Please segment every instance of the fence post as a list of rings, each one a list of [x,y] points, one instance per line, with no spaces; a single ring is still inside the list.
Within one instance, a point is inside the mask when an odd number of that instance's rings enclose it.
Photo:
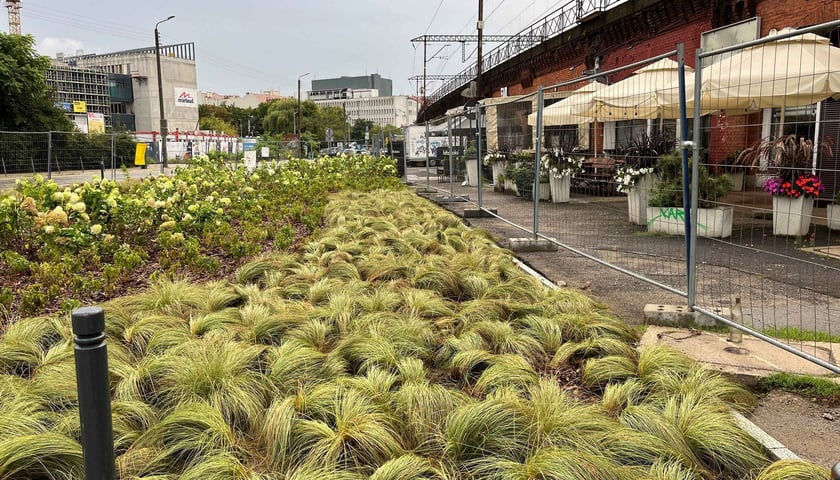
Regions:
[[[447,115],[447,127],[448,139],[449,169],[449,173],[450,193],[449,200],[453,201],[455,197],[454,190],[454,186],[455,178],[454,173],[453,146],[454,146],[452,134],[452,124],[451,117]]]
[[[476,129],[476,150],[477,160],[478,182],[478,190],[477,194],[478,198],[478,206],[479,210],[483,209],[483,169],[484,165],[483,161],[481,137],[481,104],[477,103],[475,107]]]
[[[47,161],[47,178],[51,180],[52,166],[51,162],[52,158],[52,134],[51,130],[48,134],[48,138]]]
[[[541,148],[541,133],[543,125],[543,114],[544,92],[543,87],[541,84],[538,89],[536,102],[537,116],[536,120],[537,140],[535,145],[534,184],[532,188],[533,206],[533,227],[534,239],[537,240],[539,228],[539,206],[540,184]]]
[[[698,182],[700,156],[701,110],[701,88],[702,80],[701,55],[702,49],[697,49],[695,55],[695,65],[699,67],[695,72],[694,101],[693,141],[691,145],[693,149],[692,159],[691,212],[693,219],[691,231],[691,240],[689,244],[688,267],[688,285],[687,298],[689,308],[694,308],[696,301],[696,242],[697,238],[696,219],[696,210],[698,198]],[[685,109],[685,102],[683,101],[680,109]]]
[[[78,393],[85,472],[85,478],[89,480],[112,480],[116,478],[114,456],[107,350],[104,331],[105,325],[105,318],[103,309],[99,307],[86,307],[74,310],[71,315],[75,346],[74,350]]]
[[[114,180],[115,178],[116,159],[115,142],[115,137],[113,133],[111,135],[111,179]]]
[[[431,188],[430,183],[430,131],[429,122],[428,119],[425,123],[425,136],[426,168],[426,180],[427,178],[426,187],[426,191],[430,191]]]

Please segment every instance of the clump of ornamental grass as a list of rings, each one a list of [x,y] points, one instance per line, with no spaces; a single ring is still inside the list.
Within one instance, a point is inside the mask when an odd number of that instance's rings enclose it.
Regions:
[[[778,460],[763,470],[754,480],[829,480],[831,477],[829,470],[820,466],[800,460]]]

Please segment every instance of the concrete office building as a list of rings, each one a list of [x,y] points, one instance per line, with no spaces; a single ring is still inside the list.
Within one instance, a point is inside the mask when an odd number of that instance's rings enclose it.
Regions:
[[[331,79],[312,80],[312,89],[307,92],[307,98],[322,107],[338,107],[344,109],[350,122],[358,119],[368,120],[379,126],[390,125],[401,127],[412,124],[416,117],[419,106],[416,100],[407,96],[392,96],[392,80],[383,78],[378,73],[369,76],[353,77],[344,76]]]
[[[158,132],[160,128],[160,116],[155,47],[137,49],[103,54],[93,54],[64,57],[56,61],[72,67],[98,68],[107,73],[130,77],[134,100],[130,103],[122,102],[123,113],[134,115],[135,127],[138,132]],[[164,104],[170,133],[178,131],[194,131],[198,129],[198,99],[194,43],[185,43],[173,45],[161,46],[160,58],[161,62]]]

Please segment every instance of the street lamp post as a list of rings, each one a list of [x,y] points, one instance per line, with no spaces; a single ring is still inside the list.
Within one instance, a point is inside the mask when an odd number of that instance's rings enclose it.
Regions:
[[[309,75],[309,72],[303,74],[298,77],[297,86],[298,108],[298,117],[301,119],[298,123],[297,139],[298,147],[298,158],[301,158],[301,141],[302,119],[301,96],[301,79]]]
[[[161,173],[165,173],[165,168],[167,164],[167,142],[168,128],[167,121],[165,117],[161,66],[160,57],[160,39],[158,26],[163,23],[176,17],[172,15],[165,19],[156,23],[154,32],[155,34],[155,46],[157,70],[158,91],[159,97],[160,119],[161,145],[161,157],[160,161],[161,165]]]

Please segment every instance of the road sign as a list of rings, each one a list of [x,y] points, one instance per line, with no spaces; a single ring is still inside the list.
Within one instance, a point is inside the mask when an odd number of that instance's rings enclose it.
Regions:
[[[325,132],[326,140],[328,142],[332,142],[333,140],[333,129],[331,128],[327,128]]]

